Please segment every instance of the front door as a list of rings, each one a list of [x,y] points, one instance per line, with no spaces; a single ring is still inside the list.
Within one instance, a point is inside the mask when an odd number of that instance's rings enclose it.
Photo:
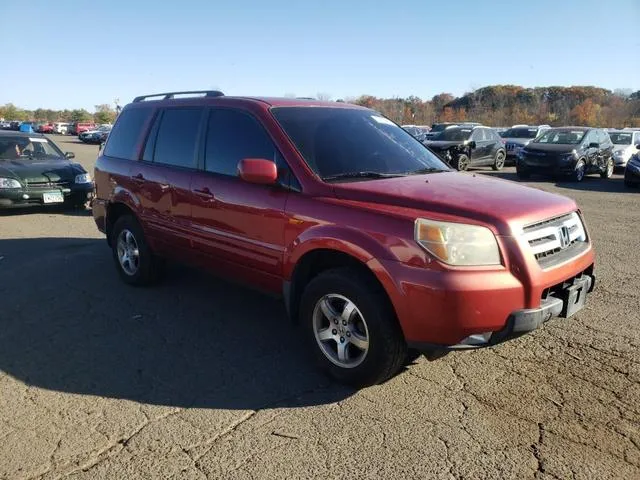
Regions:
[[[239,179],[237,169],[239,161],[245,158],[263,158],[282,164],[277,151],[270,137],[258,121],[250,114],[240,110],[220,108],[210,110],[204,146],[204,160],[201,171],[194,175],[191,186],[192,219],[195,247],[206,254],[211,266],[243,281],[274,292],[282,292],[282,267],[284,247],[285,209],[288,191],[280,187],[251,184]]]
[[[485,129],[481,128],[474,128],[470,140],[475,141],[475,148],[471,152],[471,160],[472,164],[482,164],[486,160],[487,156],[487,148],[489,144],[485,135]]]
[[[587,162],[586,171],[589,172],[594,170],[598,168],[599,162],[599,148],[589,146],[594,143],[599,143],[597,137],[596,130],[589,130],[583,140],[585,147],[585,154]]]

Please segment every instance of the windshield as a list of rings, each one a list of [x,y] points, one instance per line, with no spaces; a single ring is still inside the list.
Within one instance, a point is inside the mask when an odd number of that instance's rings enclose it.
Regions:
[[[622,132],[608,132],[612,142],[618,145],[630,145],[632,142],[632,133]]]
[[[579,144],[586,133],[586,130],[557,129],[552,129],[546,131],[534,141],[534,143],[557,144]]]
[[[3,136],[0,136],[0,159],[5,160],[11,159],[56,158],[64,158],[63,153],[52,143],[48,139],[40,137],[14,136]]]
[[[97,131],[110,131],[111,129],[111,127],[109,126],[101,126],[97,128]]]
[[[433,124],[431,129],[431,133],[435,133],[440,132],[444,130],[448,127],[452,126],[454,124]]]
[[[377,174],[405,174],[427,169],[442,170],[450,170],[447,166],[411,135],[388,119],[372,111],[346,108],[316,107],[278,107],[272,109],[274,116],[291,139],[310,168],[322,178],[336,177],[365,172]]]
[[[538,130],[535,128],[511,128],[501,134],[502,137],[507,138],[530,138],[532,139],[536,137]]]
[[[435,139],[441,141],[461,141],[468,140],[472,132],[472,128],[464,128],[455,127],[451,128],[448,128],[440,133]]]

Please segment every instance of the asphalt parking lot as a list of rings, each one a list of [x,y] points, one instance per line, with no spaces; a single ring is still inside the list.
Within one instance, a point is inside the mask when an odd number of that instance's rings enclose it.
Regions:
[[[607,181],[593,175],[579,185],[555,181],[531,182],[534,186],[575,198],[585,214],[597,252],[597,287],[585,309],[569,320],[554,319],[541,330],[495,348],[453,353],[438,359],[421,358],[386,384],[358,391],[332,384],[313,370],[297,330],[288,325],[281,302],[184,267],[172,266],[166,282],[151,289],[136,289],[120,283],[104,239],[96,229],[90,211],[37,210],[0,212],[0,479],[71,478],[420,478],[467,479],[640,478],[640,221],[640,191],[626,191],[619,173]],[[53,137],[63,150],[76,152],[77,160],[90,170],[99,148],[82,144],[69,137]],[[513,167],[497,174],[483,169],[475,172],[516,180]]]

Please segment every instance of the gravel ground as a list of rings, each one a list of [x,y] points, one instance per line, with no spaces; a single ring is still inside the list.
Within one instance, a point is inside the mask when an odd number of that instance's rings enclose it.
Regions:
[[[583,209],[598,253],[597,287],[585,309],[569,320],[554,319],[539,331],[491,349],[453,353],[436,360],[421,358],[386,384],[358,391],[334,385],[314,371],[296,331],[288,325],[281,302],[183,267],[172,267],[166,283],[151,289],[134,289],[120,283],[104,240],[95,227],[90,212],[37,210],[0,213],[0,478],[310,478],[539,478],[640,478],[640,302],[638,274],[640,267],[639,191],[625,191],[620,174],[610,180],[590,177],[581,184],[532,181],[533,186],[574,197]],[[55,137],[63,149],[74,151],[79,161],[91,169],[98,147],[83,145],[67,137]],[[514,180],[512,167],[497,175]]]

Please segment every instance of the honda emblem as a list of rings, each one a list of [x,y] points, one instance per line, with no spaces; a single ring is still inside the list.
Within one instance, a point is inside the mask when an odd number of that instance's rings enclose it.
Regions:
[[[561,249],[565,249],[569,246],[570,242],[570,235],[568,227],[564,226],[563,226],[558,229],[558,238],[560,243],[560,247]]]

